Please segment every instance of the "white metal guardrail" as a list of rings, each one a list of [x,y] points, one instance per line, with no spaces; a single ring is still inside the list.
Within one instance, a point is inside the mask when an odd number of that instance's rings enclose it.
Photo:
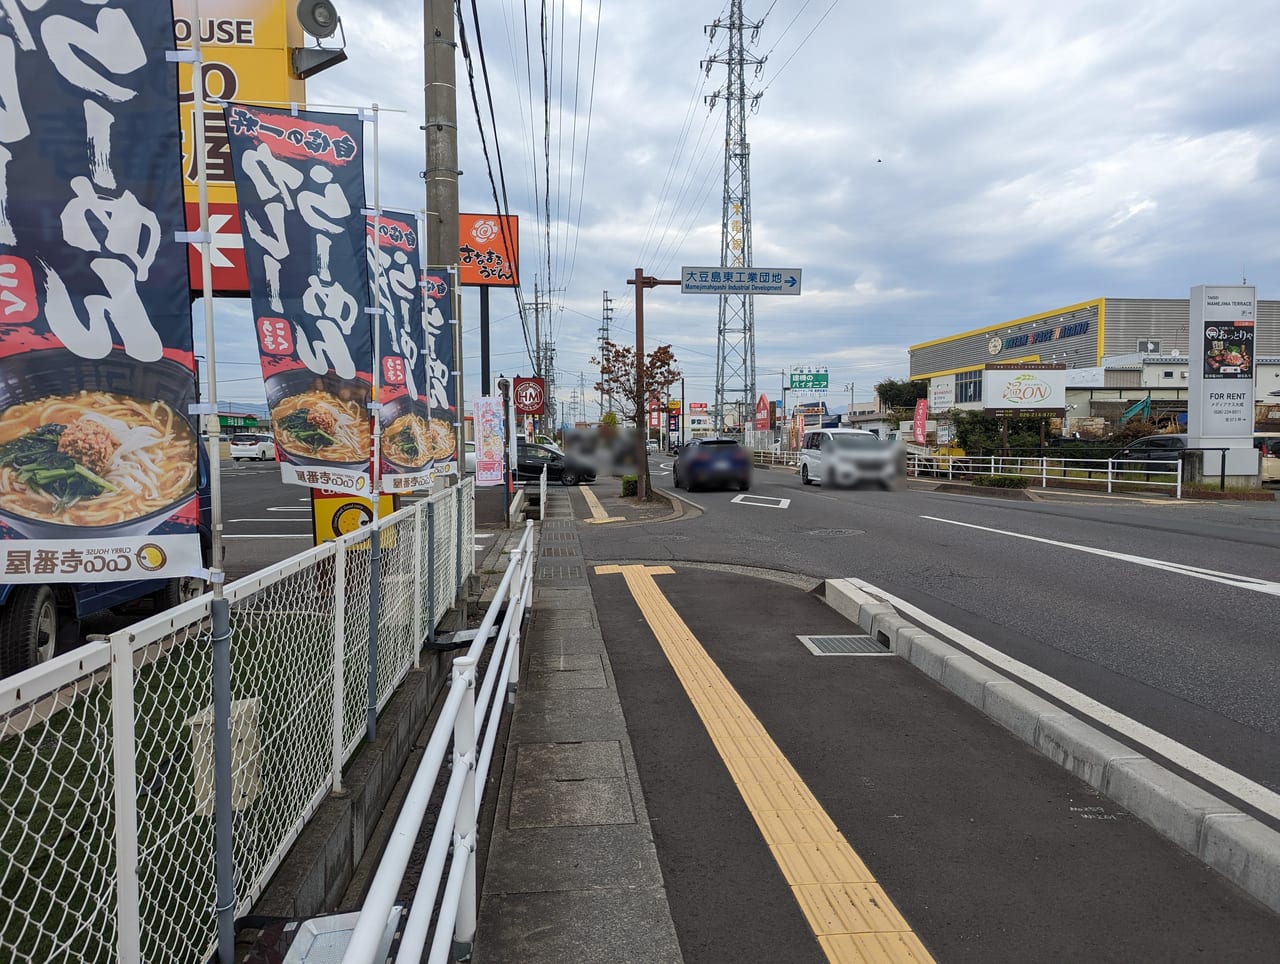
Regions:
[[[475,936],[477,908],[475,864],[476,816],[481,804],[504,704],[518,682],[521,633],[526,613],[531,606],[534,564],[533,523],[529,521],[468,652],[454,661],[451,683],[443,707],[404,802],[343,958],[344,964],[374,964],[429,803],[452,739],[451,768],[419,882],[402,930],[397,964],[421,962],[430,937],[430,964],[448,961],[453,950],[468,952]],[[476,674],[489,635],[505,605],[505,611],[481,682]],[[443,896],[433,932],[432,915],[443,882]]]
[[[760,465],[795,466],[799,464],[799,453],[794,451],[783,451],[777,452],[766,450],[752,450],[753,463]]]
[[[1179,461],[1153,461],[1149,459],[1113,459],[1107,458],[1079,459],[1009,456],[956,456],[908,454],[907,473],[913,476],[953,479],[981,476],[1006,475],[1025,477],[1038,482],[1042,488],[1054,482],[1084,482],[1105,483],[1107,493],[1122,486],[1169,489],[1177,499],[1182,497],[1182,467]]]
[[[210,597],[206,595],[0,682],[0,961],[207,960],[216,946],[214,791],[212,753]],[[226,587],[231,613],[234,846],[237,915],[248,911],[325,795],[342,787],[342,768],[365,735],[370,619],[368,529],[328,542]],[[382,567],[375,705],[384,707],[474,568],[474,479],[467,480],[380,520]]]

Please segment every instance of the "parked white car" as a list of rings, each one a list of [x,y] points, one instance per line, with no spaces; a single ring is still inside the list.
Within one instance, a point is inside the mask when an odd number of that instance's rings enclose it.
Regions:
[[[236,461],[246,459],[263,461],[276,459],[276,444],[273,436],[269,434],[253,433],[239,433],[232,436],[229,447],[231,458]]]

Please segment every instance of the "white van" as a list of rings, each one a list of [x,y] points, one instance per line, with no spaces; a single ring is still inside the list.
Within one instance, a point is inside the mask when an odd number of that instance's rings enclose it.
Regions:
[[[803,437],[799,461],[801,483],[807,485],[817,483],[827,484],[854,485],[864,482],[873,482],[889,487],[897,476],[899,457],[896,445],[882,440],[874,433],[866,430],[842,428],[829,428],[807,431]]]
[[[238,461],[245,459],[265,461],[276,459],[276,447],[274,438],[271,434],[259,433],[237,433],[232,436],[229,447],[229,452],[232,459]]]

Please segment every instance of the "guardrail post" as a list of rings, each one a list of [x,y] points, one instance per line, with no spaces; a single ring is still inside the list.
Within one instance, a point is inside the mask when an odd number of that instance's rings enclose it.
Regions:
[[[213,741],[215,809],[215,884],[219,958],[222,964],[230,964],[234,954],[234,917],[235,905],[233,813],[233,772],[231,730],[231,650],[230,601],[218,591],[211,601],[212,685],[214,737]]]
[[[413,579],[414,591],[411,596],[412,606],[413,665],[415,670],[421,669],[421,652],[423,640],[422,629],[422,614],[421,595],[423,587],[422,552],[422,544],[423,514],[421,504],[415,510],[413,515],[414,531],[413,551],[414,555],[413,568]]]
[[[366,741],[373,743],[376,739],[377,728],[378,678],[380,613],[380,567],[381,553],[380,548],[381,536],[379,527],[370,526],[369,626],[366,723]],[[371,493],[374,500],[379,497],[378,493]]]
[[[1041,462],[1042,488],[1047,488],[1047,459],[1042,456]]]
[[[462,533],[463,529],[462,514],[462,503],[461,492],[462,486],[458,485],[453,488],[455,495],[455,510],[456,534],[455,557],[456,564],[455,571],[456,582],[455,587],[455,599],[460,599],[463,582],[462,567]]]
[[[437,616],[436,609],[435,576],[437,562],[436,553],[436,503],[433,499],[427,502],[428,578],[427,594],[428,608],[428,641],[434,645],[436,635]]]
[[[1112,483],[1114,460],[1109,457],[1107,461],[1107,492],[1112,493]]]
[[[1179,452],[1177,463],[1177,475],[1175,483],[1175,498],[1180,500],[1182,497],[1182,485],[1184,462],[1183,454]]]
[[[454,726],[454,767],[465,766],[469,772],[464,782],[454,825],[454,860],[465,859],[467,864],[454,925],[453,960],[470,960],[477,922],[477,905],[475,863],[475,838],[477,822],[475,787],[475,769],[477,758],[475,715],[475,681],[477,660],[473,657],[462,657],[453,662],[454,672],[466,678],[465,692]],[[461,848],[467,848],[465,856]]]
[[[117,959],[121,961],[141,961],[140,893],[138,859],[137,797],[133,659],[129,632],[123,631],[111,635],[112,742],[114,777],[114,810],[117,909]]]
[[[346,543],[338,539],[335,543],[334,568],[334,685],[332,719],[332,792],[342,793],[342,767],[344,751],[345,713],[345,671]]]

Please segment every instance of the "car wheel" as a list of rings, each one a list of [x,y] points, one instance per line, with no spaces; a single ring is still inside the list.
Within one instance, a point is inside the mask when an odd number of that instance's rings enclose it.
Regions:
[[[560,480],[562,485],[567,486],[572,486],[577,485],[579,481],[577,471],[570,469],[564,469],[561,474]]]
[[[739,490],[743,492],[749,491],[750,487],[750,480],[744,480],[738,483]]]
[[[682,488],[681,480],[678,471],[673,468],[673,486],[677,489]]]
[[[28,585],[16,589],[0,617],[0,672],[7,676],[29,668],[52,657],[56,646],[58,631],[58,609],[53,591],[48,585]]]
[[[156,611],[162,612],[202,595],[206,590],[205,581],[196,576],[186,576],[167,580],[164,587],[153,594]]]
[[[801,466],[800,478],[803,485],[808,485],[812,484],[812,480],[810,478],[807,463]]]

